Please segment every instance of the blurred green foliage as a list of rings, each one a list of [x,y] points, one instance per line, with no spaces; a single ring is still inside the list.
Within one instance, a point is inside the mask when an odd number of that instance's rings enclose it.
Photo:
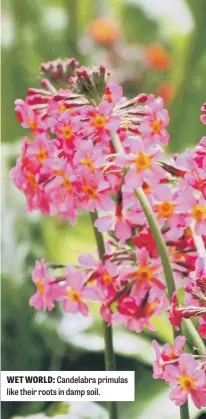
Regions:
[[[61,57],[74,55],[84,63],[93,63],[93,56],[81,56],[78,47],[79,38],[84,35],[87,25],[99,12],[99,2],[95,0],[27,0],[21,1],[3,0],[2,9],[12,22],[13,42],[2,47],[2,141],[8,145],[3,146],[3,212],[3,229],[2,248],[3,260],[2,295],[2,370],[100,370],[104,368],[103,343],[101,332],[101,323],[97,306],[91,306],[92,316],[86,324],[81,320],[74,320],[77,326],[75,331],[73,318],[64,319],[59,309],[50,314],[36,313],[28,304],[28,300],[32,294],[31,272],[36,259],[45,256],[48,261],[76,263],[79,252],[95,252],[95,244],[88,217],[81,215],[75,229],[56,218],[43,217],[27,215],[24,197],[10,183],[8,172],[19,152],[19,146],[10,145],[26,134],[17,122],[13,107],[14,99],[25,96],[27,88],[31,86],[39,86],[39,63]],[[166,43],[174,58],[170,79],[177,87],[177,94],[171,106],[171,121],[170,130],[173,138],[171,148],[176,151],[198,141],[203,134],[203,128],[199,121],[200,107],[206,96],[205,76],[206,54],[204,34],[205,30],[206,0],[188,0],[195,24],[193,32],[187,36],[176,35]],[[161,419],[173,419],[176,415],[175,407],[171,404],[168,411],[168,393],[163,383],[152,379],[152,348],[151,341],[154,336],[161,342],[171,341],[171,328],[165,316],[153,320],[157,328],[157,333],[146,332],[141,335],[132,334],[121,328],[117,329],[115,335],[115,347],[117,354],[117,365],[119,370],[136,370],[136,403],[121,403],[119,408],[122,419],[145,419],[149,417]],[[130,43],[138,43],[163,42],[159,23],[151,18],[138,5],[121,0],[112,0],[105,3],[119,19],[125,40]],[[2,403],[2,418],[7,419],[15,415],[27,415],[46,410],[46,415],[66,413],[63,404],[33,403]],[[54,29],[47,19],[50,9],[63,11],[65,25]],[[149,91],[153,76],[152,72],[148,79],[144,79],[141,86],[142,91]],[[97,419],[99,413],[92,413],[89,417]],[[105,413],[100,411],[101,419],[106,418]],[[84,419],[84,412],[77,417]],[[64,321],[64,332],[62,332],[62,321]],[[69,412],[75,407],[70,405]],[[98,412],[91,407],[91,411]]]

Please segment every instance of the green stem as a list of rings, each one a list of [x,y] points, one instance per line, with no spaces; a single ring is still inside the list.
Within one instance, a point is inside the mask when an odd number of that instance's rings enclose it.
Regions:
[[[146,217],[149,224],[157,245],[163,268],[165,278],[167,286],[168,294],[169,299],[171,300],[172,296],[175,291],[175,285],[172,270],[166,245],[161,232],[158,224],[151,207],[149,202],[142,188],[136,188],[135,191]]]
[[[187,401],[184,405],[180,406],[180,419],[190,419],[189,412],[188,403]]]
[[[115,355],[113,345],[113,337],[112,328],[111,326],[107,326],[105,321],[103,325],[104,329],[105,352],[105,367],[106,371],[114,371],[116,370],[115,361]],[[95,228],[94,223],[97,220],[98,216],[97,211],[90,213],[95,237],[99,255],[100,261],[104,262],[105,249],[104,240],[102,234]],[[109,415],[109,419],[118,419],[117,404],[116,402],[110,401],[108,403]]]
[[[183,319],[183,330],[185,330],[185,332],[184,334],[191,340],[193,344],[195,349],[197,350],[200,355],[205,354],[206,354],[206,347],[204,343],[194,325],[192,321],[188,319]]]

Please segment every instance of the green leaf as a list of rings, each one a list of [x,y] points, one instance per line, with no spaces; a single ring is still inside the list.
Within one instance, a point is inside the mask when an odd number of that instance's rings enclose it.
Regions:
[[[170,113],[171,121],[169,129],[172,136],[172,140],[170,144],[171,150],[176,151],[183,150],[185,146],[197,143],[204,134],[205,130],[203,125],[200,122],[200,108],[205,100],[206,95],[205,72],[206,58],[205,39],[205,24],[206,4],[205,0],[191,0],[192,7],[195,19],[195,28],[188,46],[187,56],[185,60],[184,76],[177,95],[172,104]]]

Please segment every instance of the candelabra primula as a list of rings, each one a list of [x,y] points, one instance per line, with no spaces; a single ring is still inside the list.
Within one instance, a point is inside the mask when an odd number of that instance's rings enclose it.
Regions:
[[[28,211],[39,210],[42,214],[59,215],[74,225],[79,211],[91,212],[100,257],[95,259],[91,254],[79,255],[79,265],[73,266],[46,264],[44,260],[37,261],[33,273],[33,280],[37,292],[30,298],[30,305],[38,309],[53,311],[56,301],[61,301],[65,312],[88,314],[90,301],[100,303],[100,312],[107,326],[122,323],[129,329],[139,333],[146,327],[154,331],[151,321],[153,314],[159,315],[166,309],[174,329],[179,330],[183,319],[196,316],[199,322],[199,335],[206,338],[206,279],[205,256],[206,232],[206,137],[202,138],[193,150],[187,150],[181,155],[175,155],[167,163],[165,153],[165,147],[169,141],[168,131],[169,117],[161,98],[143,94],[128,100],[123,96],[122,87],[109,82],[109,72],[102,66],[91,68],[80,67],[75,59],[45,63],[41,68],[46,77],[42,82],[43,89],[29,89],[26,99],[15,101],[15,109],[21,125],[32,132],[32,140],[25,137],[20,157],[11,172],[12,181],[25,194]],[[161,350],[155,340],[156,360],[154,364],[154,378],[162,378],[172,387],[171,398],[178,405],[185,405],[189,394],[197,408],[206,405],[206,384],[204,352],[198,361],[197,355],[185,354],[183,350],[186,337],[178,335],[172,348],[167,343]],[[185,292],[184,306],[178,304],[177,292],[172,284],[168,287],[169,278],[164,283],[165,267],[159,250],[161,246],[153,235],[155,228],[165,243],[177,288],[183,288]],[[102,233],[108,233],[108,239],[104,246]],[[150,222],[150,213],[150,207],[156,224]],[[201,121],[205,123],[205,104]],[[181,417],[189,418],[185,409]],[[144,203],[138,188],[143,192]]]

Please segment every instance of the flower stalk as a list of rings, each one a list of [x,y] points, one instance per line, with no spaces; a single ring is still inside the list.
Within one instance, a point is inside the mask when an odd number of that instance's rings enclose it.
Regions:
[[[115,355],[113,345],[113,335],[112,326],[107,326],[105,322],[103,324],[104,331],[105,353],[105,367],[106,371],[114,371],[116,370],[115,359]],[[91,214],[91,219],[98,251],[99,257],[102,262],[104,262],[105,248],[103,236],[95,227],[94,224],[98,217],[97,211],[89,213]],[[113,401],[109,401],[108,404],[109,415],[109,419],[118,419],[117,404],[117,403]]]
[[[180,406],[180,419],[190,419],[189,410],[188,403],[187,401],[184,405]]]

